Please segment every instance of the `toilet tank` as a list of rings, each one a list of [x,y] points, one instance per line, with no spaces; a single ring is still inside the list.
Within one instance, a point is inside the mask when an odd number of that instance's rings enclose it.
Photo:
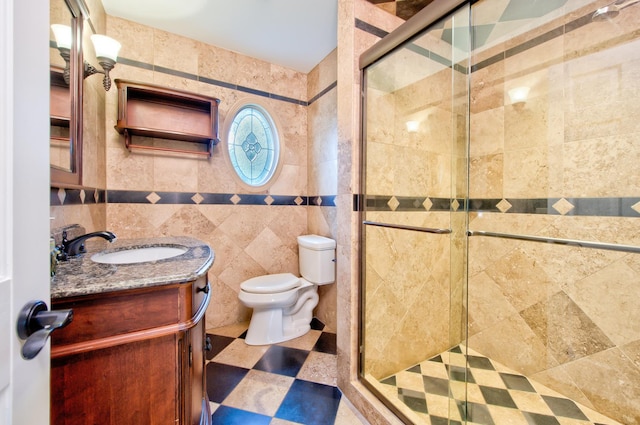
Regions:
[[[299,263],[300,273],[302,277],[312,283],[319,285],[329,284],[335,282],[335,252],[336,242],[332,239],[316,235],[303,235],[297,237],[299,249]]]

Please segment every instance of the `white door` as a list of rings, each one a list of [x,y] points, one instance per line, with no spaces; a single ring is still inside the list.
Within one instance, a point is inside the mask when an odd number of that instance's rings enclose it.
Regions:
[[[42,299],[50,306],[48,251],[49,228],[49,104],[48,1],[1,0],[0,5],[0,418],[0,425],[49,424],[49,383],[50,353],[49,344],[32,360],[24,360],[21,355],[22,343],[16,332],[17,315],[27,301]]]

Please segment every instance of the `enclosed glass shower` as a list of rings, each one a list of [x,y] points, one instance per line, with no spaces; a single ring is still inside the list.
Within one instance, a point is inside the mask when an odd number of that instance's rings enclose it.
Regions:
[[[437,0],[362,55],[363,113],[361,232],[361,381],[408,424],[613,424],[640,425],[640,2],[577,0]]]

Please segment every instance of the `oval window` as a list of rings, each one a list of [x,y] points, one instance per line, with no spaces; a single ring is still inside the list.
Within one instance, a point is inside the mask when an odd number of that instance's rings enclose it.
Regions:
[[[234,116],[228,131],[227,147],[231,163],[236,173],[244,183],[254,187],[265,186],[273,176],[277,168],[279,157],[279,140],[274,122],[264,108],[254,104],[247,104],[238,109]]]

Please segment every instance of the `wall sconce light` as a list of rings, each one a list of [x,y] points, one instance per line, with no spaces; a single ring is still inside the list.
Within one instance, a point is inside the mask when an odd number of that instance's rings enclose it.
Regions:
[[[84,66],[83,79],[91,75],[98,73],[104,74],[103,83],[103,88],[107,91],[111,88],[111,80],[108,74],[115,66],[121,45],[118,41],[103,35],[95,34],[90,36],[96,53],[97,60],[103,70],[99,70],[84,60]],[[65,61],[65,69],[63,75],[65,82],[69,84],[70,51],[72,44],[72,34],[71,27],[65,25],[55,24],[51,26],[56,40],[56,44],[61,56]]]
[[[527,100],[530,88],[525,86],[520,86],[522,87],[517,87],[512,89],[508,91],[508,93],[510,100],[513,105],[523,104]]]
[[[418,131],[419,127],[419,121],[407,121],[406,124],[406,128],[409,133],[414,133]]]

